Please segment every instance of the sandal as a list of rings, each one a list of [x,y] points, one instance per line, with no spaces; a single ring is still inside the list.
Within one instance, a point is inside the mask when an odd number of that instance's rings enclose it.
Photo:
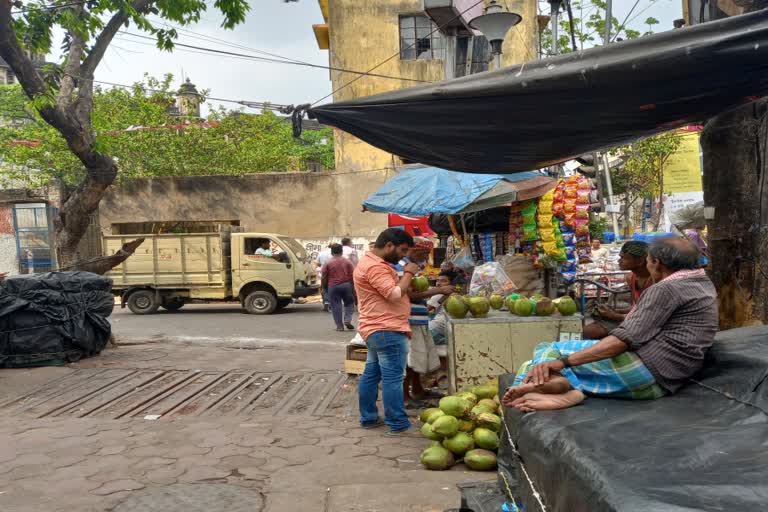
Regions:
[[[419,400],[414,399],[407,401],[405,404],[405,409],[422,409],[426,408],[430,405],[429,404]]]

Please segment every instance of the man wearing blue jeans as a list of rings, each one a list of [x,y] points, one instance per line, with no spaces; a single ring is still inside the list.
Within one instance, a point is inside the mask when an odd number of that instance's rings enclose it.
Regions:
[[[405,410],[403,392],[402,392],[408,353],[410,302],[407,292],[413,278],[419,270],[417,265],[408,262],[404,267],[401,279],[392,267],[404,257],[409,247],[413,246],[413,238],[403,230],[391,228],[381,233],[374,244],[374,248],[363,256],[354,271],[354,282],[358,299],[359,333],[366,341],[368,353],[365,369],[359,383],[359,397],[360,421],[362,427],[371,429],[385,424],[389,429],[386,435],[402,435],[413,430]],[[382,397],[384,405],[384,420],[380,419],[377,405],[379,381],[382,383]]]

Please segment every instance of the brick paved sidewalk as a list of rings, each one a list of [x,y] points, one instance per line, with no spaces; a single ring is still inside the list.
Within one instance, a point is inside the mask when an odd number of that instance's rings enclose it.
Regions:
[[[133,512],[178,511],[236,512],[241,510],[285,512],[316,511],[342,512],[363,511],[440,511],[460,504],[455,485],[458,481],[494,478],[494,474],[469,473],[459,469],[446,472],[427,472],[418,465],[418,454],[428,443],[425,439],[384,437],[383,430],[361,430],[349,408],[328,409],[325,415],[294,414],[291,407],[269,402],[282,413],[274,414],[272,409],[253,409],[253,414],[236,416],[164,416],[152,421],[136,415],[119,418],[88,416],[89,408],[79,406],[91,397],[74,394],[76,400],[58,408],[30,407],[43,399],[29,400],[27,409],[16,404],[0,412],[0,510],[17,512],[98,511]],[[139,361],[140,347],[118,349],[76,367],[119,369],[161,367],[179,372],[201,367],[208,370],[222,366],[222,349],[188,350],[186,368],[181,356],[160,366],[157,361]],[[235,367],[259,369],[260,362],[271,356],[266,350],[240,354]],[[51,375],[51,368],[17,373],[29,389],[36,373]],[[3,374],[2,385],[14,381],[14,374]],[[43,392],[52,385],[47,377],[41,381]],[[305,380],[304,391],[312,393],[311,380]],[[58,369],[58,374],[80,371]]]

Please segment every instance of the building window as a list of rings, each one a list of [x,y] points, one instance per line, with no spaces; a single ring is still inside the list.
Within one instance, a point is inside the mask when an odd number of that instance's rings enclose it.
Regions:
[[[16,81],[15,75],[13,72],[9,70],[6,74],[6,84],[14,84]]]
[[[445,55],[445,40],[435,24],[427,17],[423,15],[407,15],[405,16],[400,16],[399,22],[400,36],[400,56],[402,60],[421,60],[444,59]]]

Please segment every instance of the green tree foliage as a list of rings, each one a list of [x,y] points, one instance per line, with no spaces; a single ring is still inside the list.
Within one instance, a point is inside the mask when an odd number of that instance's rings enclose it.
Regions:
[[[61,134],[70,150],[84,166],[83,179],[73,188],[59,207],[59,213],[54,222],[59,261],[65,266],[78,259],[77,248],[90,223],[90,214],[96,210],[106,190],[118,176],[118,165],[96,136],[97,130],[92,116],[94,105],[94,75],[115,35],[126,27],[153,35],[160,49],[171,50],[177,35],[175,30],[167,28],[165,21],[184,26],[197,23],[208,9],[206,0],[86,0],[79,2],[64,0],[41,1],[0,0],[0,56],[12,69],[33,107],[42,119]],[[223,17],[222,28],[229,29],[243,22],[250,7],[248,0],[217,0],[211,4]],[[49,55],[60,33],[62,53],[61,62],[41,68],[33,60],[32,55]]]
[[[578,50],[582,50],[603,44],[603,40],[606,24],[606,0],[573,0],[572,4],[574,36]],[[611,31],[611,37],[612,41],[623,39],[633,39],[653,33],[653,26],[660,22],[654,18],[647,18],[644,23],[650,28],[645,33],[629,27],[632,19],[622,20],[612,16]],[[571,36],[571,23],[565,9],[560,12],[557,47],[560,54],[569,53],[573,51]],[[552,53],[552,35],[551,28],[547,27],[542,34],[542,48],[546,56]],[[539,2],[543,13],[549,14],[549,4],[545,2]]]
[[[193,122],[183,129],[162,128],[163,125],[179,125],[185,121],[169,116],[167,108],[173,105],[172,74],[160,80],[149,76],[129,90],[120,88],[96,89],[94,93],[93,125],[99,150],[113,156],[121,170],[118,179],[149,176],[182,176],[215,174],[238,175],[263,172],[279,172],[306,169],[309,162],[317,162],[327,168],[333,168],[333,132],[329,127],[317,131],[305,130],[300,140],[293,137],[291,122],[268,111],[256,115],[220,108],[213,111],[208,119],[214,126],[205,128]],[[82,163],[69,149],[61,133],[43,121],[25,98],[19,86],[0,86],[0,117],[8,120],[5,126],[0,125],[0,158],[7,165],[0,167],[0,185],[19,182],[31,186],[45,184],[54,176],[69,185],[76,185],[85,177],[85,169]],[[153,128],[126,131],[130,127]]]
[[[626,210],[639,199],[646,198],[652,198],[660,202],[665,191],[664,184],[664,171],[668,158],[677,151],[683,138],[677,131],[670,131],[650,137],[620,148],[614,152],[624,157],[625,162],[624,166],[611,171],[611,178],[615,195],[627,195]],[[654,225],[658,225],[658,211],[657,216],[653,221]]]

